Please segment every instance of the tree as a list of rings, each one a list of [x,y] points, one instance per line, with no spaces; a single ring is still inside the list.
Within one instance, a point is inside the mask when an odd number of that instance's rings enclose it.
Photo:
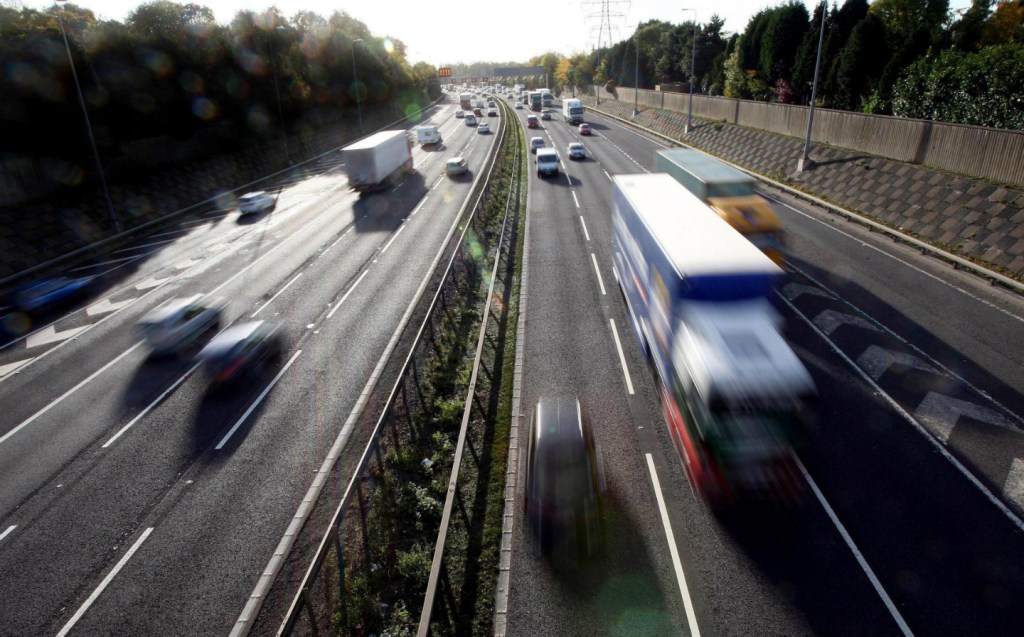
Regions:
[[[886,31],[879,17],[870,13],[857,25],[838,57],[835,69],[833,93],[830,100],[831,107],[856,111],[871,92],[890,56],[886,46]]]
[[[140,36],[147,38],[183,41],[200,28],[213,25],[216,21],[212,10],[204,6],[190,3],[183,5],[166,0],[154,0],[141,5],[128,15],[126,26]]]
[[[809,26],[809,16],[803,2],[792,1],[769,10],[769,16],[763,32],[763,37],[759,54],[759,69],[763,78],[770,84],[774,84],[777,79],[789,77],[800,44]]]
[[[988,46],[1013,42],[1024,43],[1024,4],[1019,1],[1004,1],[998,3],[992,15],[984,26],[981,39],[982,46]]]
[[[960,51],[967,52],[976,50],[982,38],[986,23],[989,19],[992,9],[993,0],[973,0],[972,4],[956,22],[950,27],[950,38],[952,47]]]
[[[746,73],[742,67],[742,52],[741,47],[737,44],[727,59],[724,72],[725,78],[723,93],[725,97],[731,98],[742,99],[750,97],[747,88],[747,77]]]
[[[870,6],[870,12],[879,17],[893,41],[904,41],[913,37],[916,32],[923,29],[934,35],[939,33],[947,19],[949,11],[949,0],[874,0]]]

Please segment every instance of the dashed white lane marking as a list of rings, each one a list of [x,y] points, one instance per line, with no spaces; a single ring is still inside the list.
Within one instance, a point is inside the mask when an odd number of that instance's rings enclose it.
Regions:
[[[591,241],[590,240],[589,233],[584,219],[582,215],[579,217],[583,230],[587,242]]]
[[[600,286],[601,294],[606,296],[606,291],[596,258],[596,254],[591,253],[592,260],[597,278]]]
[[[89,597],[64,626],[56,637],[65,637],[114,578],[118,574],[153,531],[154,527],[148,527],[128,551],[102,581]]]
[[[398,229],[393,236],[384,247],[381,251],[381,254],[384,254],[398,237],[407,225],[404,222]]]
[[[410,217],[415,216],[423,207],[427,200],[429,196],[429,194],[422,199],[420,203],[414,210],[410,215]]]
[[[133,419],[123,427],[105,443],[101,446],[106,449],[112,444],[129,429],[146,415],[168,395],[178,387],[183,382],[198,368],[201,363],[196,363],[181,377],[163,392],[149,405]]]
[[[572,195],[576,206],[578,208],[580,208],[580,204],[576,195],[575,191],[572,191]]]
[[[17,525],[11,525],[2,533],[0,533],[0,541],[4,540],[3,539],[17,528]]]
[[[250,318],[254,318],[264,309],[270,304],[282,293],[290,286],[299,278],[304,274],[300,272],[291,280],[253,313]]]
[[[326,318],[330,319],[340,307],[368,273],[368,270],[364,270],[363,272],[356,281],[342,297],[334,307],[328,314]]]
[[[880,597],[903,634],[908,637],[912,637],[913,633],[879,581],[870,566],[833,510],[800,460],[794,457],[805,479],[850,550]]]
[[[243,414],[215,447],[216,450],[221,450],[228,441],[241,425],[264,399],[283,376],[302,352],[302,350],[298,350],[280,371]]]
[[[0,445],[22,429],[27,426],[81,388],[134,351],[144,343],[140,341],[99,369],[82,381],[40,410],[0,437]]]
[[[602,171],[611,182],[612,178],[608,172],[606,170],[602,169]]]
[[[625,379],[627,386],[628,393],[633,396],[634,390],[630,375],[627,367],[614,319],[609,319],[618,355]]]
[[[686,613],[691,637],[700,637],[700,631],[697,623],[694,609],[679,556],[677,545],[668,515],[655,465],[651,453],[645,454],[657,502],[677,581],[680,588],[680,592]]]

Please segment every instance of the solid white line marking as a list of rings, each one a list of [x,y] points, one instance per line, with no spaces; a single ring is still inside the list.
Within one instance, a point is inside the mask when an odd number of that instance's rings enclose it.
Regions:
[[[56,637],[65,637],[93,603],[134,554],[153,531],[154,527],[148,527],[130,549],[107,575],[89,597],[64,626]]]
[[[165,245],[176,241],[176,239],[170,239],[151,243],[128,247],[113,251],[113,254],[122,253],[131,251],[138,250],[155,246]]]
[[[0,437],[0,444],[1,444],[25,427],[31,423],[91,381],[142,345],[144,341],[140,341],[79,383],[30,417]]]
[[[633,384],[627,367],[620,341],[615,324],[614,319],[609,319],[617,351],[626,382],[628,393],[632,396],[634,393]]]
[[[112,264],[141,259],[143,255],[135,255],[116,259],[110,260],[97,263],[93,263],[71,269],[70,271],[73,272],[90,269]]]
[[[15,529],[17,528],[17,525],[11,525],[2,533],[0,533],[0,542]]]
[[[302,350],[298,350],[275,377],[261,393],[216,446],[216,450],[222,449],[226,443],[248,417],[263,400],[286,372],[302,352]]]
[[[414,216],[421,210],[429,196],[430,195],[426,195],[421,201],[419,205],[413,211],[410,216]]]
[[[393,237],[392,237],[381,251],[381,254],[385,253],[392,244],[395,241],[406,226],[404,222],[395,233]]]
[[[905,636],[912,637],[912,632],[890,598],[864,557],[839,519],[800,460],[794,456],[796,462],[808,484],[851,551],[902,632]]]
[[[580,204],[576,195],[575,191],[572,191],[572,195],[576,206],[578,208],[580,208]]]
[[[365,270],[356,281],[343,296],[335,306],[329,313],[326,318],[330,319],[338,309],[355,289],[367,274],[368,274],[368,270]]]
[[[251,315],[251,319],[255,317],[264,309],[271,303],[293,283],[302,276],[303,272],[300,272],[266,302]]]
[[[106,449],[117,440],[124,433],[140,420],[156,406],[163,401],[163,399],[173,391],[183,382],[199,367],[200,363],[196,363],[181,377],[163,392],[149,405],[133,419],[123,427],[105,443],[101,446]]]
[[[595,254],[591,252],[591,255],[594,267],[600,286],[601,294],[606,296],[606,291],[596,258]]]
[[[582,215],[579,216],[579,217],[584,233],[586,240],[586,241],[590,241],[590,238],[588,230],[584,219]]]
[[[691,637],[700,637],[700,632],[692,602],[679,556],[676,542],[668,515],[655,465],[651,453],[645,453],[646,458],[666,537],[668,544],[673,565],[687,617]]]
[[[606,170],[602,169],[602,171],[611,182],[612,178],[608,172]]]
[[[0,365],[0,378],[12,373],[22,366],[26,364],[35,358],[30,358],[3,365]]]
[[[948,449],[921,424],[917,421],[890,396],[863,370],[834,343],[809,319],[798,310],[790,301],[779,294],[779,298],[802,320],[818,334],[829,346],[832,351],[841,358],[866,382],[870,385],[876,394],[880,396],[902,417],[909,423],[948,461],[1020,530],[1024,532],[1024,521],[1015,514],[954,456],[950,453]]]

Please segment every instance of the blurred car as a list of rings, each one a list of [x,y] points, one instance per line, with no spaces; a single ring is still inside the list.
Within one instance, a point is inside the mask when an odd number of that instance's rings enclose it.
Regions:
[[[570,159],[586,159],[586,152],[585,148],[583,144],[579,142],[573,142],[568,145],[568,154]]]
[[[201,294],[189,297],[173,299],[149,312],[138,322],[138,329],[155,354],[161,355],[179,352],[197,343],[203,336],[219,327],[222,318],[223,304],[215,300],[205,300]]]
[[[477,124],[477,120],[475,116],[471,115],[467,115],[465,118],[465,125],[468,126],[476,126]]]
[[[498,112],[497,112],[496,108],[490,108],[487,113],[487,115],[491,117],[495,117],[498,116]]]
[[[478,134],[480,134],[489,133],[490,131],[489,125],[486,123],[480,123],[477,130]]]
[[[532,137],[530,140],[530,147],[531,153],[536,153],[538,148],[545,148],[545,143],[544,138],[540,137]]]
[[[468,165],[466,159],[460,156],[461,157],[454,157],[447,160],[445,167],[445,172],[447,176],[455,176],[465,174],[468,170]]]
[[[588,136],[592,134],[592,130],[589,124],[583,123],[578,126],[578,131],[580,135]]]
[[[544,120],[551,120],[552,118],[552,111],[548,110],[543,110],[541,113],[541,119]]]
[[[464,118],[465,114],[463,110],[456,110],[455,113],[455,117],[458,118]]]
[[[257,191],[248,193],[239,198],[239,210],[241,214],[256,213],[260,213],[269,210],[273,210],[276,206],[276,201],[274,197],[268,193],[263,191]]]
[[[483,117],[483,114],[481,108],[474,108],[473,111],[473,115],[476,117]]]
[[[268,364],[279,362],[282,354],[282,341],[279,328],[276,324],[265,321],[254,321],[231,326],[210,340],[197,356],[197,360],[202,364],[209,379],[210,385],[216,387],[235,383],[246,377],[256,374]]]
[[[525,463],[524,504],[527,527],[535,546],[543,556],[569,558],[592,555],[601,545],[603,533],[603,499],[606,489],[603,465],[588,422],[583,418],[579,401],[576,397],[540,398],[532,414]]]
[[[514,108],[517,109],[522,109],[523,107],[523,106],[522,102],[518,101],[515,104]]]
[[[527,116],[527,128],[539,128],[539,121],[536,116],[531,114]]]
[[[62,276],[43,278],[17,287],[11,292],[9,304],[17,310],[30,314],[44,312],[72,302],[86,295],[89,291],[95,279],[94,277],[67,277]]]

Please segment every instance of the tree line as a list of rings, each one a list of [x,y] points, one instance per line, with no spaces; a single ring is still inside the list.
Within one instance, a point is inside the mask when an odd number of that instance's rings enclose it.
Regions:
[[[686,22],[677,24],[656,20],[641,23],[631,37],[588,52],[556,57],[556,83],[561,86],[618,85],[652,89],[657,84],[681,83],[680,89],[688,91],[691,80],[696,93],[791,104],[810,103],[822,20],[825,24],[817,103],[823,107],[1013,129],[1024,129],[1024,0],[974,0],[970,8],[958,15],[950,12],[948,0],[846,0],[827,6],[819,3],[811,16],[803,2],[792,0],[754,14],[742,33],[725,33],[723,19],[713,15],[707,23]]]
[[[373,34],[362,22],[339,10],[327,18],[306,10],[286,18],[276,7],[263,12],[240,11],[227,26],[216,24],[212,10],[204,6],[157,0],[139,5],[124,21],[98,20],[90,10],[69,3],[42,11],[0,7],[0,57],[6,70],[0,76],[0,154],[43,156],[84,156],[89,150],[71,67],[58,20],[61,15],[78,79],[101,152],[113,152],[121,142],[168,135],[184,139],[202,129],[213,129],[222,146],[240,146],[279,135],[282,124],[289,132],[312,131],[343,116],[354,120],[357,99],[363,108],[391,101],[408,110],[423,104],[429,93],[437,94],[436,68],[425,63],[409,64],[404,44],[396,38]]]

